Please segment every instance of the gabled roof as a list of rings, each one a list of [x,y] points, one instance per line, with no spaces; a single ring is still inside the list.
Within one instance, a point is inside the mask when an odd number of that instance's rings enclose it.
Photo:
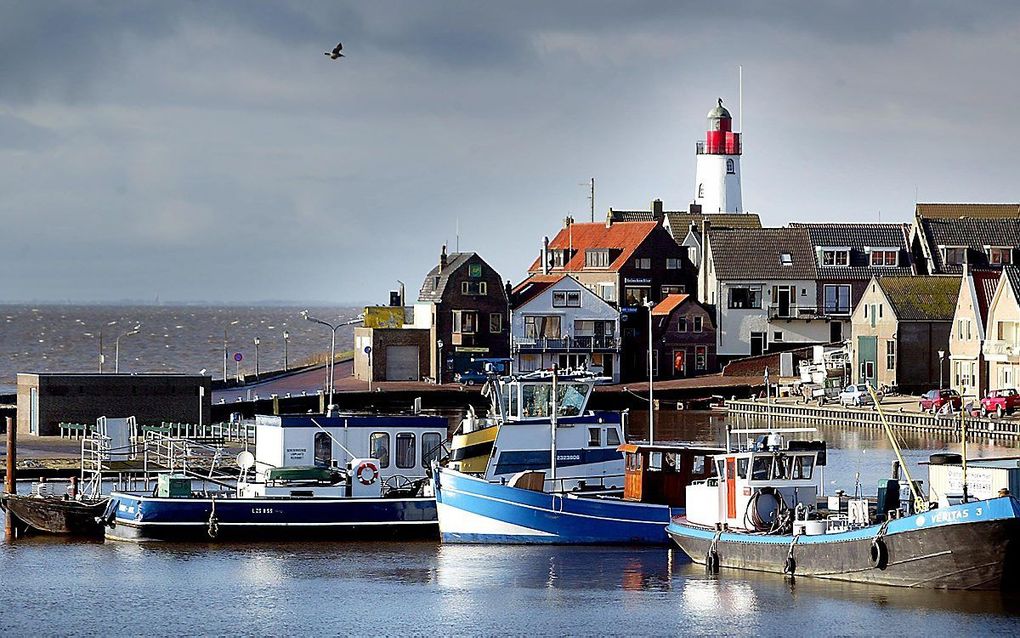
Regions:
[[[1001,273],[998,271],[981,270],[970,272],[974,283],[975,293],[982,326],[987,324],[988,310],[998,284]]]
[[[933,219],[937,218],[948,219],[957,219],[962,217],[991,219],[1020,218],[1020,204],[1013,203],[997,204],[954,203],[917,203],[914,211],[917,216]]]
[[[675,309],[686,301],[691,296],[687,294],[668,294],[665,298],[654,306],[651,311],[653,316],[667,316]]]
[[[892,223],[792,223],[791,227],[807,228],[813,248],[816,252],[816,260],[818,276],[824,279],[869,279],[873,276],[907,276],[913,274],[908,243],[908,225]],[[850,248],[849,266],[823,266],[819,252],[826,247],[841,247]],[[898,248],[898,266],[871,266],[868,248]]]
[[[756,228],[754,229],[710,230],[709,241],[716,278],[724,280],[743,279],[816,279],[815,259],[808,232],[805,228]],[[783,265],[782,254],[790,255],[790,265]]]
[[[569,275],[559,274],[534,274],[529,276],[515,287],[512,292],[512,303],[514,307],[520,306]]]
[[[1020,248],[1020,218],[985,218],[953,219],[945,218],[919,218],[918,220],[924,239],[931,248],[932,258],[935,263],[935,271],[941,273],[962,273],[962,266],[945,264],[940,246],[953,247],[966,247],[970,249],[968,256],[969,263],[976,265],[988,265],[984,247],[988,246]]]
[[[961,278],[940,276],[901,276],[897,277],[876,277],[877,284],[881,286],[892,307],[895,314],[899,320],[938,321],[952,321],[954,316],[959,295],[961,282]]]
[[[608,220],[614,223],[619,222],[644,221],[657,221],[654,212],[650,210],[633,210],[623,211],[610,209],[608,213]]]
[[[575,272],[585,269],[585,250],[590,249],[608,249],[618,251],[610,265],[599,270],[618,271],[630,259],[634,252],[659,225],[655,222],[620,222],[609,225],[602,223],[575,223],[561,229],[549,244],[549,248],[562,250],[571,249],[575,252],[563,268],[555,268],[559,272]],[[528,270],[533,274],[541,271],[540,259],[536,259]]]
[[[473,257],[477,257],[477,253],[470,252],[466,253],[453,253],[447,256],[447,266],[441,272],[439,263],[430,271],[423,281],[418,300],[422,302],[430,301],[435,302],[441,302],[450,276]]]
[[[1020,301],[1020,267],[1011,265],[1003,267],[1003,272],[1006,278],[1007,284],[1011,287],[1015,297]]]

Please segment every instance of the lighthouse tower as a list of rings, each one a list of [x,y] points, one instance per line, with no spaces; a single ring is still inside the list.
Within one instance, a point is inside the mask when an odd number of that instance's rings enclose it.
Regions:
[[[706,214],[719,213],[743,213],[740,180],[741,133],[732,132],[732,119],[729,111],[724,107],[720,97],[717,106],[707,113],[708,127],[705,140],[697,143],[697,159],[695,203],[701,206],[702,212]]]

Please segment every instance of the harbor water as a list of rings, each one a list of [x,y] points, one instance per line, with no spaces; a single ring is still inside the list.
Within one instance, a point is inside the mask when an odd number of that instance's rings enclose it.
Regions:
[[[711,577],[676,549],[654,548],[442,545],[432,541],[405,543],[285,543],[237,545],[91,542],[32,537],[0,545],[2,635],[47,635],[138,634],[174,636],[200,634],[277,635],[311,634],[446,635],[776,635],[791,636],[885,634],[897,628],[920,634],[1015,635],[1020,631],[1020,596],[1009,592],[944,592],[857,585],[725,570]],[[873,494],[877,480],[888,475],[894,455],[882,432],[825,426],[809,436],[830,441],[825,490],[854,489],[858,474],[864,493]],[[656,418],[656,439],[722,441],[726,422],[721,416],[698,413],[659,412]],[[958,444],[905,435],[905,455],[915,479],[927,477],[916,463],[936,451],[958,451]],[[972,456],[1005,456],[1017,451],[1000,443],[976,441],[969,447]],[[635,413],[633,433],[640,437],[645,418]]]

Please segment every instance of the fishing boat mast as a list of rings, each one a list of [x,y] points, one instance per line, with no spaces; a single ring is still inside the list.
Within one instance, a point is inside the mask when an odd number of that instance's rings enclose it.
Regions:
[[[554,483],[556,479],[556,467],[557,453],[556,449],[557,437],[558,387],[558,373],[557,364],[552,364],[551,403],[551,444],[550,451],[551,455],[550,464],[551,471],[550,478]]]
[[[909,489],[914,499],[915,507],[916,511],[923,511],[926,509],[924,500],[918,491],[917,487],[911,477],[906,463],[902,456],[900,447],[893,434],[890,426],[882,409],[879,398],[869,381],[866,385],[884,428],[887,437],[899,462],[900,466],[907,480]]]

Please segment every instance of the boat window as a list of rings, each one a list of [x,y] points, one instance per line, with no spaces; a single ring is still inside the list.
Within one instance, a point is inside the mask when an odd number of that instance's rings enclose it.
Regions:
[[[640,461],[640,455],[636,453],[626,453],[626,465],[627,469],[632,470],[640,470],[641,466]]]
[[[551,384],[527,384],[522,386],[522,410],[521,417],[550,417],[551,399]],[[579,383],[563,383],[558,385],[557,391],[558,397],[558,416],[575,416],[580,414],[584,406],[588,388],[587,384]]]
[[[509,402],[509,414],[513,417],[520,418],[519,407],[519,386],[513,385],[508,388]]]
[[[692,462],[692,466],[691,473],[699,475],[705,473],[706,457],[702,455],[698,455],[693,457]],[[678,471],[680,470],[679,463],[678,464]]]
[[[745,457],[737,459],[737,465],[736,469],[738,478],[743,479],[747,479],[747,472],[749,463],[749,459]]]
[[[415,467],[415,434],[404,432],[396,434],[396,446],[395,450],[396,462],[396,467],[401,468],[411,468]]]
[[[678,472],[680,469],[680,455],[675,452],[666,452],[664,459],[667,470],[671,472]]]
[[[442,442],[442,438],[440,434],[436,432],[427,432],[422,434],[422,467],[431,467],[432,461],[440,459],[443,451]]]
[[[721,478],[725,477],[726,473],[725,472],[725,461],[722,459],[717,459],[716,461],[717,471],[717,475]]]
[[[601,429],[597,427],[588,428],[589,439],[588,442],[588,447],[600,447],[601,443]]]
[[[806,480],[811,479],[815,458],[814,456],[808,455],[800,455],[795,458],[795,462],[793,468],[793,479]]]
[[[772,461],[771,457],[766,455],[758,455],[753,457],[751,476],[751,480],[759,481],[762,480],[768,480]]]
[[[648,469],[651,471],[661,471],[662,467],[662,452],[658,451],[651,451],[649,454],[649,464]]]
[[[606,429],[607,441],[607,446],[615,447],[620,445],[620,439],[618,431],[615,427],[611,427]]]
[[[330,467],[332,460],[332,442],[329,436],[326,432],[317,432],[314,437],[314,456],[314,465],[318,467]]]
[[[792,458],[779,455],[774,457],[773,470],[772,478],[778,480],[787,480],[790,475],[790,465],[792,461]]]
[[[389,467],[389,460],[390,438],[389,433],[381,432],[371,433],[370,442],[371,457],[377,459],[381,468],[385,468]]]

